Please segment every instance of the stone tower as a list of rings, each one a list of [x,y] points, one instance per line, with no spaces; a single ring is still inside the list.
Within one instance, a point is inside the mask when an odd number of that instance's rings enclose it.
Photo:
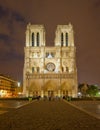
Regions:
[[[50,97],[48,96],[54,97],[58,96],[59,97],[68,96],[77,97],[77,77],[76,58],[75,56],[76,50],[74,43],[74,38],[73,27],[71,24],[65,25],[58,25],[55,34],[55,42],[54,46],[50,47],[47,47],[45,41],[45,30],[43,25],[35,25],[29,24],[27,25],[26,34],[26,42],[24,50],[25,54],[24,62],[23,79],[23,92],[25,96],[39,96],[44,97],[42,96]]]

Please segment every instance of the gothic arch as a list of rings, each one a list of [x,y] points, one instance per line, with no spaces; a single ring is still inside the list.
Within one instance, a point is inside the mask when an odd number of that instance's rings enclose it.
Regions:
[[[63,90],[70,91],[71,91],[72,87],[72,85],[70,84],[71,83],[66,81],[61,84],[61,88],[60,88],[63,92]]]
[[[50,91],[48,90],[53,91],[57,90],[57,85],[54,81],[50,80],[49,80],[45,83],[44,87],[44,91]]]
[[[32,92],[37,91],[41,91],[40,85],[34,82],[32,82],[29,88],[29,91]]]

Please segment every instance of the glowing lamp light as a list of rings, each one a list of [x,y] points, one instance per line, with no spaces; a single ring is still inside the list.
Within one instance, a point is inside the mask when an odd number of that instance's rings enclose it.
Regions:
[[[18,84],[18,87],[20,87],[20,82],[16,83]]]
[[[78,96],[81,97],[82,95],[82,93],[80,92],[78,92]]]
[[[100,95],[100,92],[97,93]]]
[[[0,90],[0,96],[2,97],[6,96],[7,92],[6,90]]]

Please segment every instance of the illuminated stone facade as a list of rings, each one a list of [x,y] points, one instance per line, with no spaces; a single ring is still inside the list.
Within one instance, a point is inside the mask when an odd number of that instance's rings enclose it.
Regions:
[[[43,25],[35,25],[29,24],[27,25],[26,34],[26,41],[24,50],[25,54],[24,64],[23,77],[23,92],[25,96],[39,96],[43,97],[45,96],[49,97],[50,96],[54,97],[58,96],[59,97],[68,96],[77,97],[77,76],[76,59],[75,55],[76,51],[75,45],[74,44],[73,27],[71,24],[65,25],[58,25],[55,34],[55,42],[53,47],[50,47],[46,46],[45,35],[45,29]]]

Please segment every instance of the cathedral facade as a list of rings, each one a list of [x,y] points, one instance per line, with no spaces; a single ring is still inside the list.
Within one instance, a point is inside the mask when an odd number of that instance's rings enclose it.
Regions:
[[[23,79],[23,94],[26,96],[39,96],[44,97],[44,96],[48,97],[50,96],[54,97],[58,96],[59,97],[68,96],[77,97],[77,77],[76,58],[76,48],[74,44],[74,34],[73,27],[71,24],[65,25],[58,25],[56,30],[55,33],[55,37],[54,46],[46,46],[45,31],[45,29],[43,25],[35,25],[29,24],[27,25],[26,34],[26,41],[24,49],[25,56],[24,60]]]

